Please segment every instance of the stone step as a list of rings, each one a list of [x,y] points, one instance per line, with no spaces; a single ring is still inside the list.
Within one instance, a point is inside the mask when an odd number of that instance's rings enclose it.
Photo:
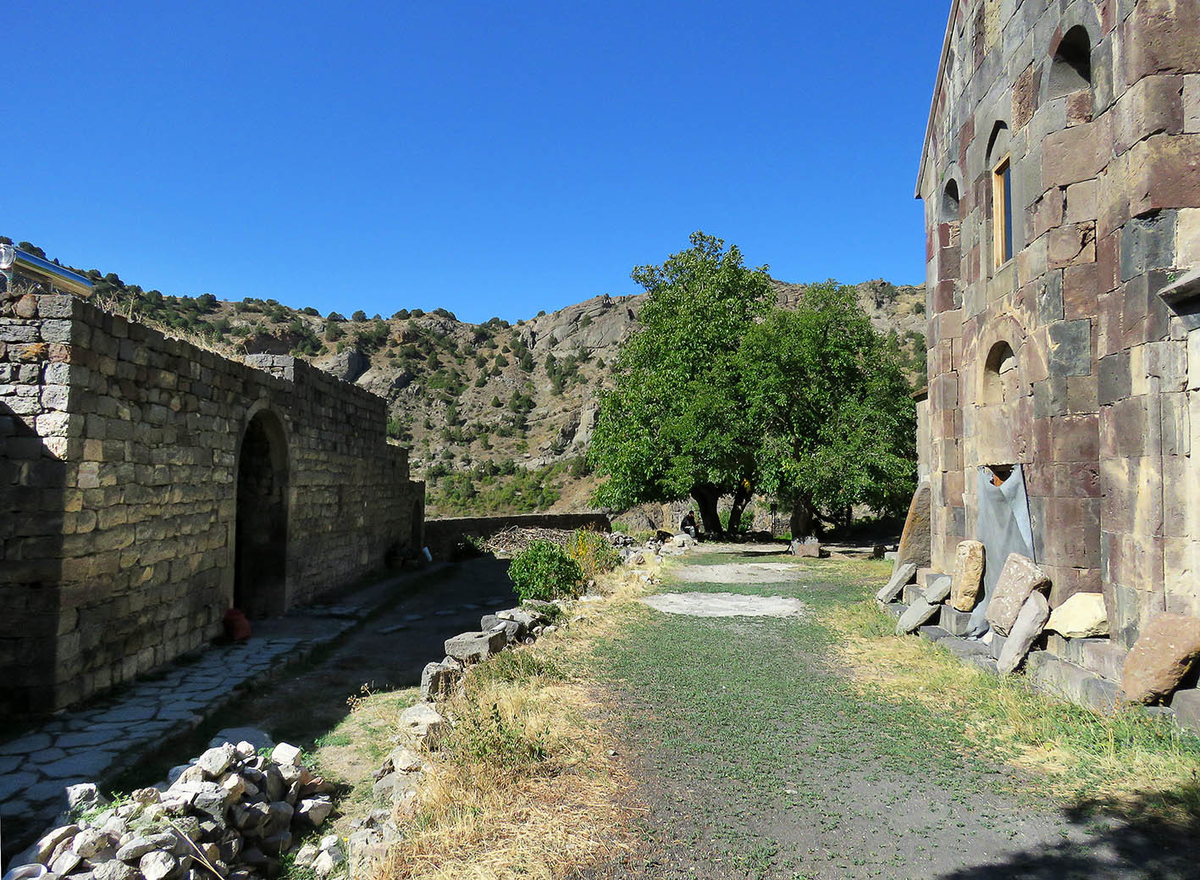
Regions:
[[[1174,710],[1177,723],[1182,727],[1200,735],[1200,689],[1193,688],[1176,691],[1169,706]]]
[[[1025,664],[1027,678],[1036,689],[1104,714],[1111,714],[1119,703],[1119,688],[1117,684],[1047,651],[1033,651],[1026,657]]]
[[[967,612],[961,612],[949,605],[943,605],[940,612],[939,625],[945,630],[955,636],[965,636],[970,629],[970,622],[971,614]]]
[[[1127,651],[1120,646],[1113,643],[1108,638],[1067,639],[1056,633],[1048,633],[1047,642],[1047,650],[1067,661],[1110,680],[1119,682]]]

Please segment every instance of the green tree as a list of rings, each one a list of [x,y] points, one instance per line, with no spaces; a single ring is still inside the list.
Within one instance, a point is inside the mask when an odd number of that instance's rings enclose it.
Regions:
[[[794,311],[777,309],[746,333],[740,354],[746,420],[765,433],[757,455],[762,487],[792,506],[792,536],[810,535],[821,512],[839,514],[855,504],[867,504],[881,512],[899,512],[911,496],[915,475],[915,406],[895,348],[873,328],[857,301],[856,289],[831,282],[808,286]]]
[[[597,491],[596,502],[619,509],[640,502],[677,500],[690,495],[697,503],[706,531],[718,532],[717,498],[732,491],[743,506],[754,481],[759,432],[746,416],[739,374],[738,352],[745,332],[769,309],[773,297],[767,267],[748,269],[737,246],[726,248],[722,240],[697,232],[690,237],[691,247],[669,257],[662,266],[638,266],[631,276],[650,293],[639,317],[640,326],[622,347],[613,368],[614,388],[603,396],[589,454],[599,474],[608,478]]]

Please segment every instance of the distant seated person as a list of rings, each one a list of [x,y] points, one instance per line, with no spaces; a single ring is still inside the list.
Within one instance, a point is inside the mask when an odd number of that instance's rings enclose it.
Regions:
[[[694,512],[690,510],[681,521],[681,531],[693,538],[697,540],[698,532]]]

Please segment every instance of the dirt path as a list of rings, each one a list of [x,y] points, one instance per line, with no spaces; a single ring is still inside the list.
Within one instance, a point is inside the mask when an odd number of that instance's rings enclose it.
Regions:
[[[1194,841],[1164,836],[1154,827],[1090,818],[1041,794],[1035,779],[967,750],[947,717],[902,704],[873,702],[853,687],[831,656],[832,634],[820,624],[820,612],[863,600],[865,585],[885,579],[888,567],[880,563],[771,559],[763,548],[729,548],[692,556],[670,572],[660,592],[737,593],[798,599],[815,613],[778,617],[705,618],[650,610],[598,650],[598,677],[632,754],[627,756],[643,783],[636,797],[645,805],[644,848],[634,856],[580,876],[596,878],[1093,877],[1196,877]]]

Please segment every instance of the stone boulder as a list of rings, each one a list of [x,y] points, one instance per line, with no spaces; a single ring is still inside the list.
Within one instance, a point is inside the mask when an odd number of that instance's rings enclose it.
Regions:
[[[1032,592],[1021,607],[1016,620],[1013,624],[1001,650],[997,663],[998,671],[1001,676],[1012,674],[1021,663],[1042,631],[1050,615],[1048,600],[1039,592]]]
[[[912,583],[916,575],[917,567],[914,563],[897,564],[894,568],[892,576],[888,582],[876,595],[877,600],[884,603],[889,603],[894,601],[908,584]]]
[[[1098,593],[1076,593],[1052,611],[1046,628],[1068,638],[1090,638],[1107,636],[1109,632],[1107,613],[1103,595]]]
[[[969,612],[973,610],[978,601],[981,591],[985,560],[985,549],[983,543],[973,540],[963,540],[957,547],[950,598],[950,605],[960,612]]]
[[[446,655],[467,664],[480,662],[501,651],[506,646],[507,636],[503,629],[484,632],[470,632],[462,633],[445,641],[444,646]]]
[[[925,601],[933,605],[942,604],[950,594],[952,586],[952,579],[949,575],[939,574],[928,578],[924,597]]]
[[[821,552],[821,546],[818,540],[814,537],[807,537],[802,540],[796,539],[792,541],[789,550],[792,555],[803,558],[820,558]]]
[[[930,603],[923,598],[918,598],[899,618],[895,631],[897,635],[904,635],[912,632],[930,620],[937,612],[940,606]]]
[[[420,689],[421,699],[427,702],[433,702],[450,696],[455,686],[462,677],[462,672],[458,666],[444,663],[428,663],[422,673]]]
[[[1126,659],[1122,676],[1122,685],[1126,699],[1138,703],[1152,703],[1165,698],[1174,692],[1200,655],[1200,619],[1173,613],[1164,613],[1150,620],[1145,626]]]
[[[399,728],[419,742],[423,742],[436,739],[440,733],[444,724],[444,718],[432,707],[426,703],[419,703],[401,712],[399,719]]]
[[[1018,616],[1025,601],[1033,592],[1048,593],[1051,582],[1048,576],[1029,558],[1013,552],[1007,559],[1001,571],[994,593],[989,600],[986,615],[989,625],[1001,635],[1008,635]]]
[[[929,482],[921,482],[915,492],[906,519],[897,551],[897,564],[913,563],[919,568],[928,567],[931,563],[931,488]]]

